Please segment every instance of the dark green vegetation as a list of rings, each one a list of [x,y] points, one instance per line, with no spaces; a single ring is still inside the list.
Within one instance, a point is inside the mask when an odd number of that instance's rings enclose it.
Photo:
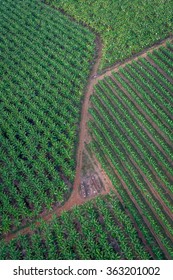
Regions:
[[[64,201],[64,195],[70,193],[75,173],[75,151],[78,139],[77,134],[82,98],[90,71],[90,61],[93,60],[95,36],[86,29],[70,20],[59,12],[36,0],[9,0],[0,2],[0,67],[1,71],[0,90],[0,166],[1,170],[0,177],[0,232],[5,233],[20,226],[23,220],[23,225],[41,212],[44,208],[51,209],[52,205]]]
[[[160,252],[156,246],[157,242],[167,258],[173,258],[173,185],[172,177],[173,173],[172,165],[173,155],[172,139],[173,123],[172,117],[173,115],[173,81],[172,77],[173,63],[173,44],[168,43],[166,48],[162,47],[146,57],[133,62],[120,69],[117,73],[113,72],[111,76],[107,77],[100,81],[95,88],[95,92],[92,98],[92,107],[90,110],[93,119],[89,124],[90,129],[93,139],[89,147],[96,155],[109,176],[122,199],[144,235],[149,245],[158,258],[160,258]]]
[[[143,0],[145,1],[135,0],[131,1],[125,0],[86,0],[88,1],[80,0],[53,0],[53,5],[56,7],[61,8],[77,20],[90,26],[95,31],[101,35],[104,44],[102,61],[99,68],[102,69],[128,57],[144,49],[144,48],[153,44],[157,41],[166,37],[173,31],[173,0]]]
[[[41,226],[34,230],[33,235],[25,235],[21,236],[7,244],[0,242],[0,259],[66,259],[146,259],[150,259],[150,255],[146,251],[144,247],[140,242],[138,238],[137,233],[129,218],[124,211],[121,204],[117,200],[115,196],[108,195],[102,199],[98,198],[94,201],[88,203],[69,212],[64,212],[60,218],[55,218],[49,225],[43,222]]]

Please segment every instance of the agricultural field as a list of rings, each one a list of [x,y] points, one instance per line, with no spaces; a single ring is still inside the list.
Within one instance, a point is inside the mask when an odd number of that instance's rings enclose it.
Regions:
[[[129,1],[125,0],[86,0],[88,1],[80,0],[52,0],[51,2],[53,6],[57,7],[62,9],[78,21],[88,25],[101,36],[103,43],[102,58],[99,69],[103,70],[104,68],[114,64],[118,61],[127,58],[160,40],[165,38],[171,34],[173,29],[173,20],[172,22],[173,14],[173,0],[146,0],[142,1],[138,0]]]
[[[46,209],[50,210],[54,204],[58,205],[64,202],[70,194],[75,175],[76,157],[76,148],[78,140],[77,134],[79,129],[80,113],[84,92],[91,67],[90,63],[93,59],[95,51],[95,35],[78,24],[70,21],[67,17],[38,1],[34,0],[17,1],[7,0],[0,5],[0,32],[1,36],[0,47],[0,69],[1,73],[0,88],[0,138],[0,181],[1,185],[0,192],[0,234],[6,233],[28,223],[41,212]]]
[[[0,260],[35,259],[58,260],[95,259],[136,260],[145,259],[150,260],[173,259],[173,117],[173,39],[172,35],[173,25],[173,0],[134,1],[104,0],[92,1],[70,0],[0,0],[0,159]]]
[[[155,246],[151,241],[148,231],[150,231],[168,258],[173,258],[173,172],[172,164],[173,160],[173,149],[172,145],[173,135],[173,122],[172,118],[173,112],[173,78],[172,74],[173,64],[173,44],[168,42],[166,47],[163,46],[144,57],[142,57],[114,71],[107,76],[106,75],[99,78],[94,90],[94,93],[91,99],[92,105],[89,111],[93,118],[89,123],[89,128],[93,139],[89,145],[89,147],[96,155],[112,181],[121,198],[135,220],[153,250]]]
[[[16,239],[7,244],[0,242],[0,259],[55,259],[59,260],[66,259],[126,259],[150,259],[151,256],[140,242],[138,238],[137,233],[133,226],[129,217],[125,213],[122,206],[113,194],[104,197],[104,199],[97,198],[94,202],[89,202],[82,206],[74,208],[72,211],[63,213],[63,214],[59,219],[55,218],[50,224],[42,222],[40,226],[35,229],[32,234],[22,235]]]

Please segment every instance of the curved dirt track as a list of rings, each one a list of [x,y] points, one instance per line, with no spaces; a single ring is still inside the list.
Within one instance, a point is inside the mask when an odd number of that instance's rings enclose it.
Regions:
[[[107,76],[110,76],[112,71],[117,72],[120,67],[124,67],[127,63],[131,63],[133,60],[137,60],[140,57],[146,57],[148,52],[158,48],[161,46],[165,46],[167,41],[173,39],[173,36],[167,38],[163,40],[151,47],[144,50],[140,53],[128,59],[124,62],[120,62],[111,67],[107,68],[103,74],[98,75],[98,71],[100,63],[102,56],[102,48],[103,48],[100,36],[96,35],[96,46],[97,56],[89,78],[88,83],[86,90],[82,107],[81,116],[79,138],[79,142],[77,152],[76,163],[77,161],[76,169],[76,173],[72,192],[70,198],[66,201],[64,205],[56,208],[51,212],[42,214],[41,213],[39,217],[46,221],[51,221],[53,214],[60,216],[62,212],[70,210],[73,206],[77,205],[81,205],[91,199],[83,199],[80,195],[78,190],[81,180],[81,173],[82,167],[83,153],[85,146],[85,140],[87,137],[87,132],[88,134],[87,128],[88,112],[90,96],[92,95],[94,86],[100,80]],[[26,226],[26,227],[14,233],[11,233],[4,236],[4,240],[8,242],[13,239],[19,234],[25,234],[33,232],[31,231],[30,226]],[[117,193],[115,189],[110,181],[105,172],[104,175],[104,179],[100,172],[100,176],[109,183],[106,188],[102,194],[104,195],[112,189],[113,191]],[[36,226],[40,224],[40,222],[33,222]]]

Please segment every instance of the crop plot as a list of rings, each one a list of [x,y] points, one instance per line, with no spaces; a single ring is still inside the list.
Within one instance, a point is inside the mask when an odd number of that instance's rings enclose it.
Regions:
[[[83,21],[96,31],[96,35],[56,10],[42,3],[48,1],[30,0],[6,0],[0,7],[0,64],[1,68],[0,93],[0,126],[1,130],[0,155],[0,259],[145,259],[173,259],[173,147],[172,143],[173,119],[173,42],[160,41],[169,34],[172,27],[172,17],[171,0],[166,4],[161,1],[156,5],[147,1],[133,1],[133,4],[127,1],[91,1],[90,5],[85,1],[49,1],[54,5],[63,9],[79,21]],[[137,56],[133,54],[152,44],[157,40],[157,44],[153,46],[147,54],[145,50]],[[114,10],[120,17],[114,20]],[[99,74],[106,65],[110,67]],[[116,66],[109,66],[117,62]],[[131,58],[122,62],[127,57]]]
[[[59,12],[35,0],[17,1],[7,0],[0,5],[0,31],[1,35],[0,48],[1,79],[0,84],[0,115],[1,137],[0,165],[1,169],[0,182],[2,186],[0,190],[0,215],[1,233],[6,233],[28,223],[42,211],[46,209],[50,210],[53,204],[61,204],[70,194],[75,175],[77,135],[82,100],[84,91],[90,71],[90,63],[94,55],[94,44],[95,36],[88,30],[70,20]]]
[[[90,149],[95,153],[102,166],[106,171],[123,201],[148,241],[153,251],[155,251],[155,246],[150,237],[149,230],[167,257],[172,259],[173,255],[173,172],[172,166],[173,160],[172,132],[173,126],[173,97],[172,99],[173,85],[172,73],[173,65],[173,46],[169,41],[166,47],[162,47],[137,60],[122,67],[116,72],[112,71],[112,75],[99,80],[95,87],[95,91],[91,99],[92,104],[90,111],[92,119],[89,123],[89,128],[93,139],[89,145]]]
[[[132,56],[147,47],[151,46],[156,42],[163,39],[172,34],[173,26],[172,18],[173,16],[173,1],[171,0],[164,1],[160,0],[145,1],[137,0],[130,1],[124,0],[98,0],[96,1],[92,0],[88,1],[80,0],[54,0],[53,5],[62,9],[72,16],[78,21],[85,23],[101,36],[104,45],[102,58],[99,69],[103,70],[107,67]]]

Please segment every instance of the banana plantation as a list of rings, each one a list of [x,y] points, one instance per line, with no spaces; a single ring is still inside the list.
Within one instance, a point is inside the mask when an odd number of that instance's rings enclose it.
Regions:
[[[169,260],[173,259],[173,126],[173,73],[172,0],[164,1],[138,1],[100,0],[96,1],[70,0],[0,0],[0,186],[0,260]]]

